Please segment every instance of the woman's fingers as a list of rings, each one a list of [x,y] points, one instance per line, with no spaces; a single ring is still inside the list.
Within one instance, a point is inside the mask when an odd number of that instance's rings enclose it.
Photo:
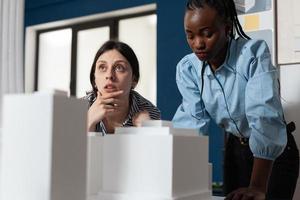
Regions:
[[[98,90],[97,95],[98,93],[96,101],[97,102],[100,104],[102,104],[111,105],[117,107],[119,106],[120,102],[119,98],[116,98],[123,93],[123,90],[118,90],[120,91],[117,91],[105,94],[101,94]]]
[[[103,99],[101,100],[101,104],[110,105],[115,107],[119,107],[120,105],[120,100],[115,98],[112,98],[108,99]]]
[[[97,98],[105,99],[117,97],[123,93],[123,90],[119,90],[117,91],[108,93],[102,94],[98,91],[97,92]]]
[[[114,110],[116,109],[116,106],[109,104],[104,104],[103,103],[102,108],[107,110],[109,109]]]

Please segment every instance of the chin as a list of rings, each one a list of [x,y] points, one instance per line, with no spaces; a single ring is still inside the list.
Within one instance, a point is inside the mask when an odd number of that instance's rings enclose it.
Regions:
[[[199,56],[196,57],[203,62],[208,61],[208,58]]]

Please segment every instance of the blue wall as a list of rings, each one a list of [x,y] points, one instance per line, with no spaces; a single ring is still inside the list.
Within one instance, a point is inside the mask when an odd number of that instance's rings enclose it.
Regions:
[[[181,97],[177,89],[175,79],[176,65],[181,58],[186,54],[190,52],[190,50],[186,43],[183,25],[183,18],[186,0],[177,0],[173,1],[165,0],[25,0],[25,25],[27,26],[54,21],[94,14],[104,12],[138,6],[147,4],[156,3],[157,7],[157,82],[157,104],[162,113],[162,118],[166,120],[171,120],[181,100]],[[214,164],[214,171],[213,180],[218,181],[222,180],[221,165],[221,161],[222,135],[220,138],[220,133],[216,126],[212,126],[211,131],[210,144],[213,140],[214,145],[210,145],[210,159]]]

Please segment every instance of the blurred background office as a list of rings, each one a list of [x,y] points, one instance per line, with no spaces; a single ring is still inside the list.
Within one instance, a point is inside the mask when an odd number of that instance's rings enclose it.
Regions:
[[[185,37],[183,26],[183,18],[186,0],[171,1],[159,0],[120,0],[116,1],[106,0],[0,0],[0,104],[3,94],[10,93],[30,92],[55,88],[67,91],[70,95],[81,97],[90,89],[89,72],[94,54],[104,41],[111,39],[118,39],[127,43],[134,49],[140,62],[141,77],[137,90],[161,109],[163,120],[171,120],[181,100],[175,81],[176,64],[184,55],[190,52]],[[296,0],[283,1],[277,0],[235,0],[240,16],[240,20],[247,33],[252,37],[266,40],[270,48],[274,64],[280,68],[281,94],[287,121],[294,120],[298,128],[294,134],[299,146],[300,144],[300,74],[300,15],[298,11],[300,7],[300,1]],[[210,160],[213,164],[213,180],[217,186],[222,183],[222,165],[223,145],[222,132],[213,124],[210,128],[210,143],[214,142],[214,146],[210,145]],[[295,195],[295,199],[300,199],[300,183]]]

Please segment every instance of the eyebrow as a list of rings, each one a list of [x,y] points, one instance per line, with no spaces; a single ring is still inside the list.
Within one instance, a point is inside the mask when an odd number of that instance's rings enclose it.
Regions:
[[[118,60],[113,63],[123,63],[127,64],[128,62],[124,60]]]
[[[212,29],[212,27],[207,26],[202,28],[197,29],[198,33],[199,32],[209,29]],[[185,29],[185,31],[189,33],[193,33],[194,32],[189,29]]]
[[[127,61],[123,60],[117,60],[112,64],[121,63],[129,64]],[[103,60],[99,60],[95,63],[107,63],[107,61]]]

